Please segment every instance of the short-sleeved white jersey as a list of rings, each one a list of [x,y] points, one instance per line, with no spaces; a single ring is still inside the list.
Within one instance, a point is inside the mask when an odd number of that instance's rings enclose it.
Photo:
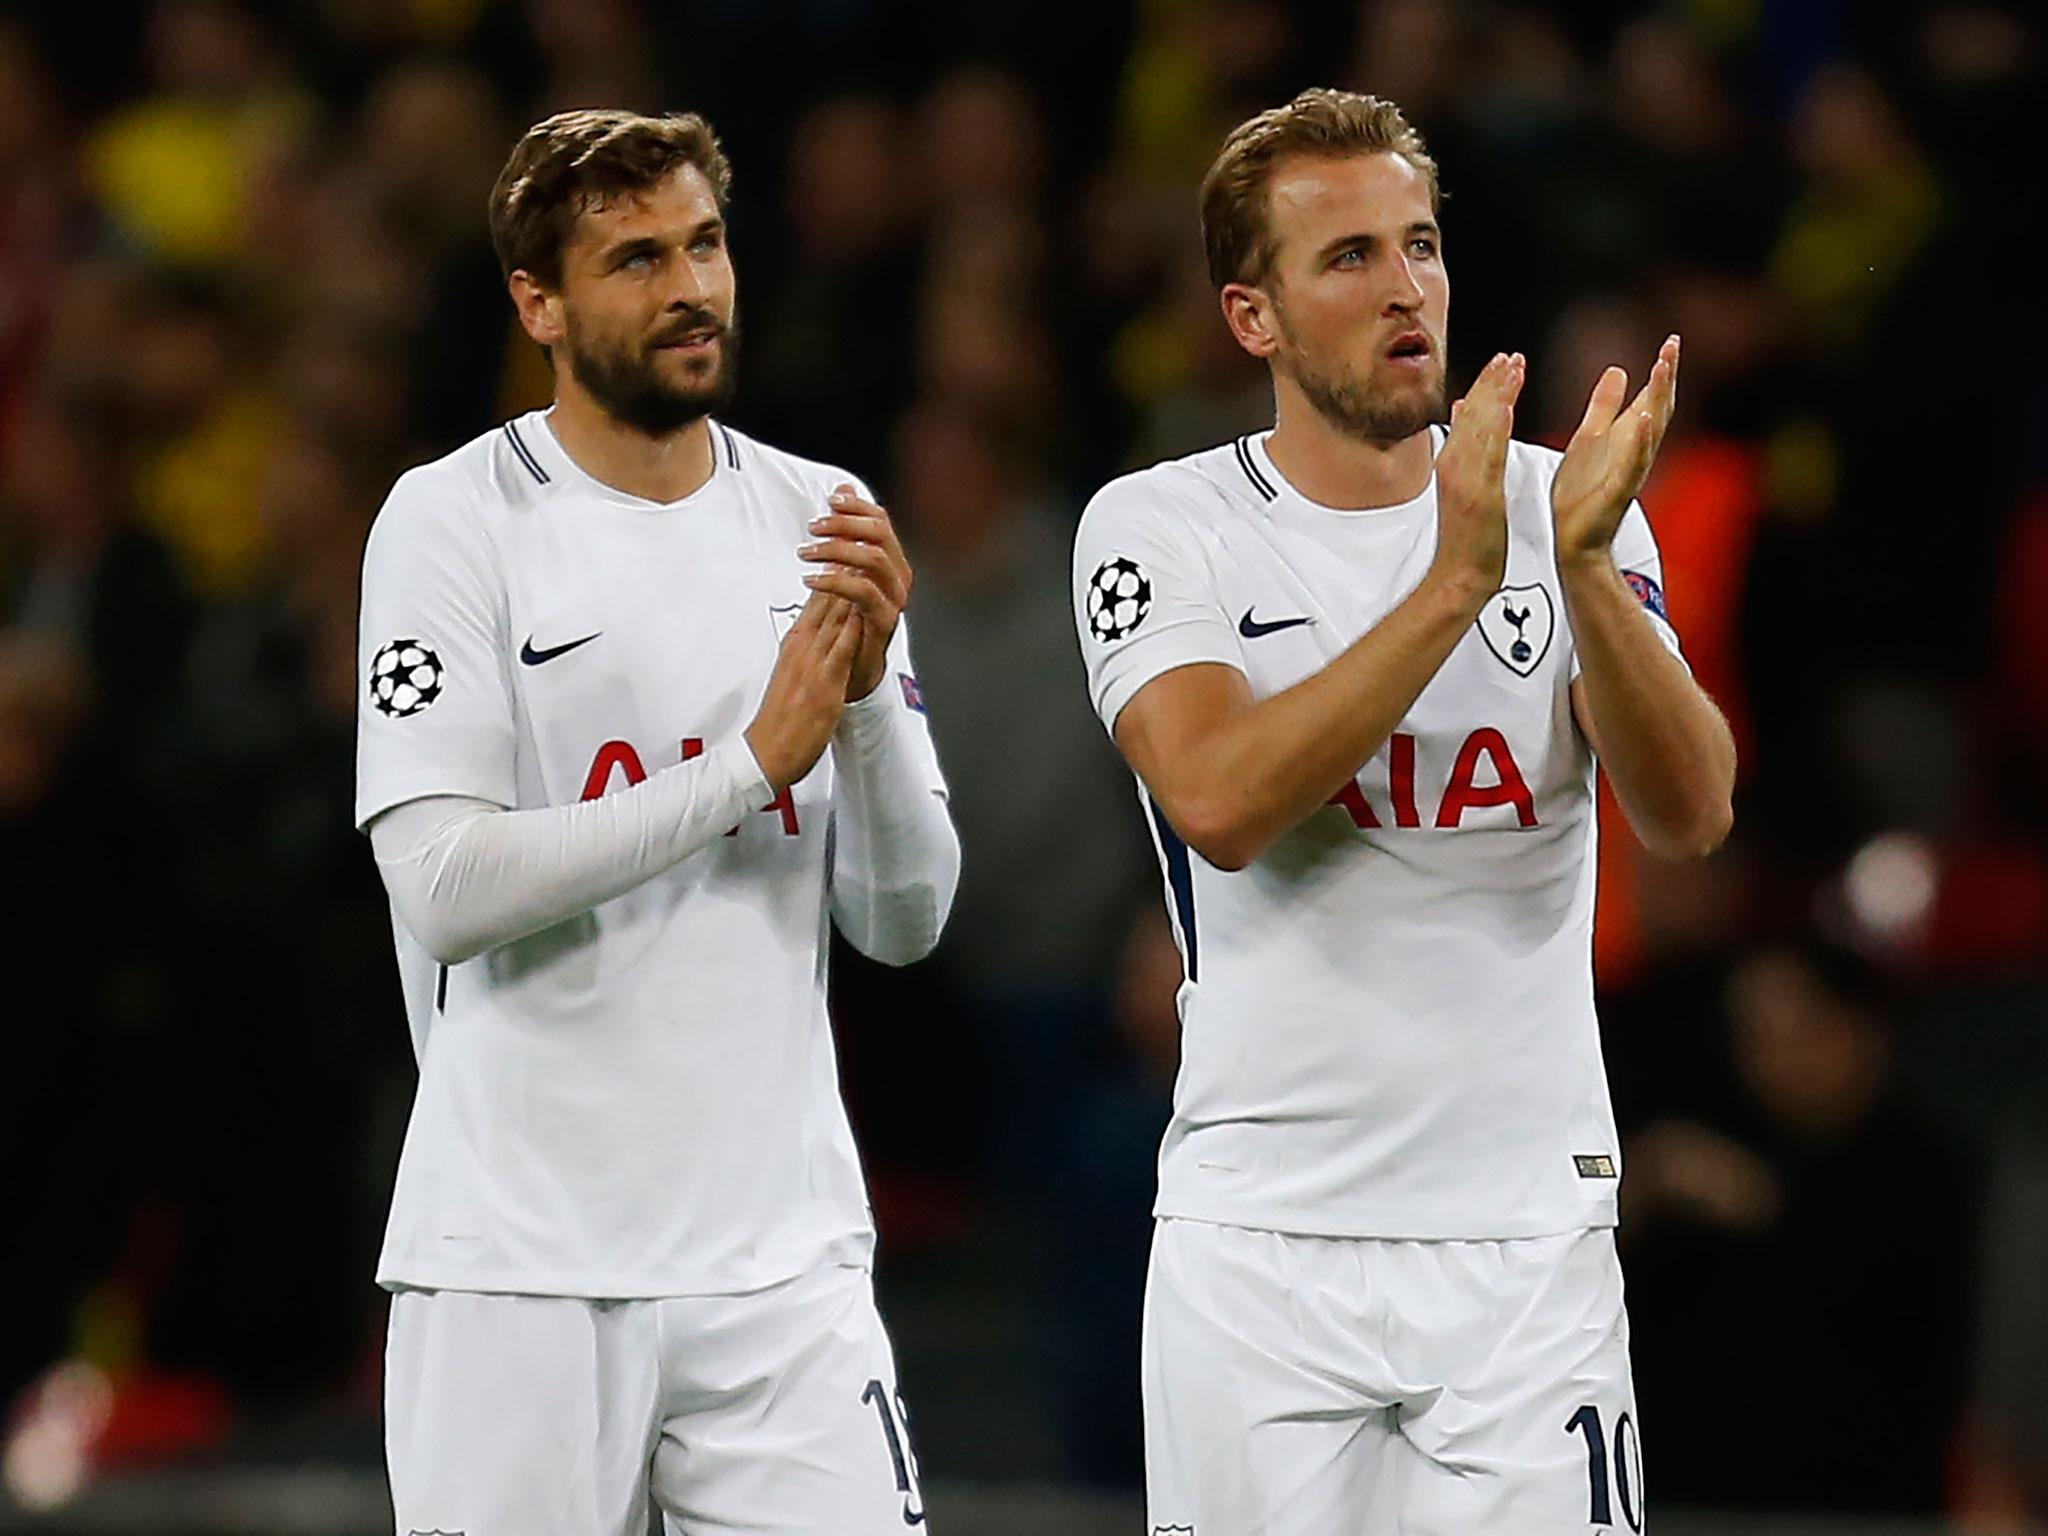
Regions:
[[[834,769],[830,752],[800,784],[661,876],[558,926],[442,969],[394,917],[399,960],[421,1078],[399,1169],[378,1280],[385,1285],[611,1298],[729,1293],[778,1282],[832,1257],[864,1258],[872,1239],[865,1187],[841,1098],[824,994]],[[360,826],[411,798],[461,794],[522,810],[588,799],[705,752],[740,750],[787,628],[809,596],[797,550],[843,475],[714,426],[715,473],[692,497],[662,505],[614,490],[580,471],[536,411],[400,478],[372,530],[364,562],[356,819]],[[883,686],[915,714],[934,789],[941,788],[901,625]]]
[[[1613,1223],[1620,1160],[1594,1016],[1590,951],[1595,887],[1594,761],[1569,703],[1576,662],[1556,568],[1549,489],[1560,455],[1516,442],[1505,477],[1510,544],[1504,583],[1385,744],[1345,791],[1236,874],[1217,869],[1187,848],[1140,786],[1184,963],[1181,1066],[1160,1162],[1158,1214],[1296,1233],[1402,1239],[1512,1239]],[[1279,693],[1323,668],[1415,589],[1436,553],[1435,484],[1407,504],[1359,512],[1324,508],[1293,490],[1256,436],[1117,479],[1093,498],[1076,536],[1075,615],[1094,704],[1107,729],[1144,685],[1177,666],[1214,661],[1243,671],[1256,698]],[[1631,507],[1616,543],[1616,558],[1670,649],[1657,550],[1640,507]]]

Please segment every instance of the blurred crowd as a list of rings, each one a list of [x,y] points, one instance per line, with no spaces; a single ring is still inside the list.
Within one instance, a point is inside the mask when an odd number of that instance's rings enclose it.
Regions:
[[[515,327],[484,232],[485,192],[522,127],[569,105],[701,110],[731,151],[744,344],[737,426],[870,478],[903,524],[918,574],[912,629],[966,854],[960,897],[940,954],[903,974],[837,958],[844,1070],[883,1229],[882,1275],[943,1278],[894,1312],[931,1472],[1134,1479],[1136,1323],[1153,1155],[1175,1067],[1174,957],[1129,781],[1086,704],[1067,599],[1067,544],[1081,505],[1108,475],[1271,423],[1264,373],[1231,345],[1202,269],[1193,191],[1226,128],[1312,82],[1367,89],[1400,102],[1442,165],[1454,383],[1497,348],[1530,355],[1521,435],[1560,442],[1606,363],[1643,371],[1667,331],[1686,339],[1679,415],[1644,498],[1663,546],[1672,615],[1743,746],[1736,839],[1704,864],[1662,867],[1636,855],[1610,804],[1597,945],[1609,1059],[1628,1140],[1626,1248],[1651,1483],[1659,1501],[1951,1512],[1996,1531],[2048,1512],[2048,398],[2032,244],[2045,184],[2032,162],[2048,32],[2030,6],[1979,0],[1286,4],[1279,0],[788,0],[109,0],[97,6],[0,5],[0,862],[11,896],[0,1129],[11,1208],[0,1385],[17,1427],[46,1410],[58,1361],[97,1371],[100,1455],[115,1463],[242,1441],[283,1416],[373,1414],[381,1311],[369,1275],[412,1079],[380,886],[350,817],[356,584],[364,533],[394,475],[547,398],[546,365]]]

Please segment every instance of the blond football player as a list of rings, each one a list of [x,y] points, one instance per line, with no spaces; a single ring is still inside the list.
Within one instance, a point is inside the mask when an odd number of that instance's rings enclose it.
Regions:
[[[1596,770],[1610,777],[1637,837],[1664,855],[1703,855],[1727,834],[1735,752],[1720,713],[1694,682],[1666,613],[1657,547],[1636,498],[1673,407],[1679,343],[1667,341],[1640,392],[1610,369],[1563,454],[1511,439],[1524,359],[1496,355],[1444,421],[1449,283],[1433,161],[1395,106],[1368,96],[1313,90],[1231,133],[1201,193],[1208,262],[1232,336],[1272,370],[1274,429],[1116,480],[1093,498],[1076,537],[1074,611],[1095,708],[1137,776],[1183,958],[1183,1058],[1161,1159],[1142,1363],[1151,1528],[1196,1536],[1500,1536],[1642,1526],[1644,1494],[1614,1227],[1620,1155],[1600,1055],[1591,976]]]

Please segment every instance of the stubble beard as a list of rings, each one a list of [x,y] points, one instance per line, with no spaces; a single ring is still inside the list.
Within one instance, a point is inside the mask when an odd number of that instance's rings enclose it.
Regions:
[[[1282,317],[1281,332],[1283,346],[1274,361],[1322,418],[1345,435],[1384,449],[1444,419],[1447,411],[1447,380],[1441,366],[1432,384],[1420,389],[1395,391],[1375,389],[1370,382],[1345,368],[1325,369],[1308,353],[1299,347]]]
[[[736,317],[720,326],[715,371],[702,382],[679,387],[662,377],[656,351],[645,343],[595,345],[570,326],[565,346],[570,374],[611,418],[649,438],[667,437],[705,417],[725,410],[735,396],[740,332]]]

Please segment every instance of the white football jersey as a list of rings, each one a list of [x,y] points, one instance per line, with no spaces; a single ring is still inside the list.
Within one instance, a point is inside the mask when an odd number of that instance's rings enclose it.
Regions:
[[[825,1000],[834,769],[829,751],[804,781],[665,873],[575,919],[445,969],[393,918],[421,1081],[403,1149],[378,1279],[385,1285],[622,1299],[756,1290],[836,1257],[863,1261],[873,1242],[865,1186],[842,1102]],[[426,795],[468,795],[516,810],[587,800],[735,739],[756,711],[786,629],[809,597],[797,551],[844,473],[769,448],[714,424],[715,473],[692,497],[662,505],[608,487],[578,469],[536,411],[400,478],[375,524],[364,559],[356,822]],[[883,686],[914,713],[933,790],[943,791],[909,660],[907,626],[899,626]]]
[[[1614,1223],[1620,1160],[1593,1010],[1591,949],[1595,880],[1594,760],[1570,708],[1576,660],[1555,563],[1549,489],[1560,455],[1516,442],[1506,464],[1509,549],[1504,582],[1386,743],[1343,792],[1237,874],[1217,869],[1187,848],[1140,786],[1184,963],[1181,1066],[1161,1158],[1157,1214],[1295,1233],[1403,1239],[1508,1239]],[[1212,661],[1240,669],[1257,698],[1279,693],[1323,668],[1416,588],[1436,553],[1435,483],[1407,504],[1359,512],[1324,508],[1291,488],[1257,436],[1119,478],[1096,495],[1079,526],[1074,559],[1075,614],[1094,704],[1106,728],[1144,684],[1179,666]],[[1617,536],[1616,558],[1670,649],[1657,549],[1638,505]]]

